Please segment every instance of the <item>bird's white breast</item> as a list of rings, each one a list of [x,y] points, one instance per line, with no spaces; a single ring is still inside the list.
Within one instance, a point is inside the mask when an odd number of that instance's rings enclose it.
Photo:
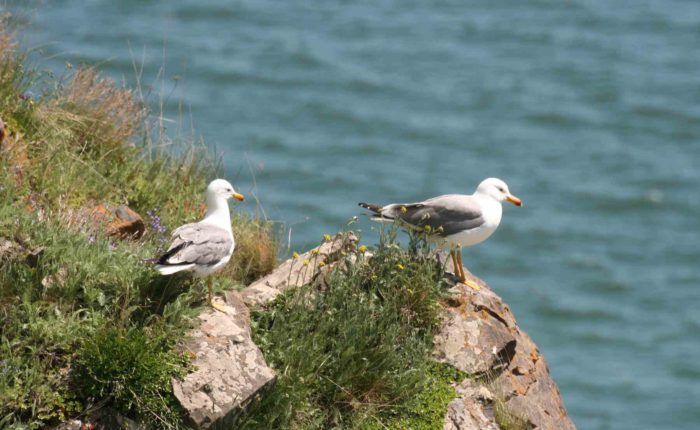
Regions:
[[[481,206],[484,223],[480,226],[476,228],[460,232],[446,237],[448,243],[462,247],[466,247],[475,245],[485,240],[493,234],[500,223],[502,215],[502,207],[500,202],[490,198],[482,198],[479,202]]]

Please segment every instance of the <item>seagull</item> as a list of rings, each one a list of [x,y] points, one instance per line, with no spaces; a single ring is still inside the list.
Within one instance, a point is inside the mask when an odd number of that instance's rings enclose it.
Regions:
[[[426,231],[430,241],[436,243],[440,246],[449,247],[455,271],[461,282],[477,291],[481,288],[473,280],[467,280],[464,272],[461,254],[461,248],[475,245],[487,239],[497,229],[502,217],[502,209],[501,202],[507,201],[517,206],[522,206],[522,200],[511,194],[506,183],[499,178],[487,178],[480,183],[472,195],[449,194],[436,197],[418,203],[392,204],[382,206],[360,202],[358,205],[375,213],[372,220],[382,223],[398,222],[407,229],[417,231]]]
[[[200,277],[207,277],[208,297],[208,304],[218,310],[225,312],[224,307],[213,302],[213,291],[211,275],[225,266],[231,258],[235,245],[231,224],[230,214],[227,200],[232,197],[240,201],[246,200],[243,195],[235,191],[232,185],[224,179],[215,179],[208,186],[206,190],[207,212],[204,219],[196,223],[186,224],[176,229],[172,235],[172,243],[163,255],[155,259],[155,269],[162,275],[169,275],[183,271],[189,271]]]

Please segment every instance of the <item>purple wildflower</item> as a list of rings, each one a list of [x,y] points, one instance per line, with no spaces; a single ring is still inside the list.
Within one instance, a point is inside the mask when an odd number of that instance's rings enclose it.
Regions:
[[[163,248],[166,241],[165,233],[167,229],[162,223],[161,218],[157,214],[159,210],[158,208],[156,208],[147,211],[148,217],[149,215],[151,228],[158,233],[159,245],[159,250]]]

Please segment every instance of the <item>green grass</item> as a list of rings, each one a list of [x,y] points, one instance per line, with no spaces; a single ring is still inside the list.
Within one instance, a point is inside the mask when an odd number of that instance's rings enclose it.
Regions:
[[[0,244],[9,241],[17,251],[0,256],[0,428],[42,428],[105,406],[157,428],[179,428],[184,426],[171,390],[170,378],[182,374],[188,363],[175,348],[204,304],[205,292],[200,282],[186,276],[161,277],[142,261],[159,253],[175,227],[203,216],[203,189],[216,175],[215,166],[203,148],[159,134],[142,101],[130,89],[120,88],[90,68],[68,69],[64,78],[56,79],[32,66],[15,46],[6,19],[0,23],[0,115],[5,125],[6,138],[0,147]],[[234,265],[218,282],[218,288],[232,288],[270,271],[276,263],[277,243],[270,223],[242,214],[233,216],[234,230],[247,229],[238,238]],[[139,241],[119,241],[87,228],[86,215],[97,203],[126,204],[144,217],[148,231]],[[163,233],[150,226],[158,222],[167,228]],[[29,90],[38,96],[27,98]]]
[[[442,428],[448,405],[457,395],[454,386],[468,376],[464,373],[448,365],[440,363],[432,363],[424,376],[425,380],[413,397],[400,406],[385,411],[378,417],[365,417],[363,424],[357,427],[368,430],[433,430]]]
[[[412,422],[418,428],[432,428],[443,420],[448,399],[454,398],[454,391],[440,375],[430,358],[433,334],[439,323],[439,301],[445,291],[442,268],[422,240],[415,238],[407,250],[395,243],[395,230],[384,234],[371,259],[361,253],[348,255],[329,274],[324,285],[312,285],[289,292],[277,300],[272,308],[254,315],[254,334],[256,343],[261,347],[269,364],[279,372],[277,384],[251,407],[239,424],[243,428],[290,428],[294,429],[333,428],[402,428]],[[345,264],[351,258],[356,262]]]

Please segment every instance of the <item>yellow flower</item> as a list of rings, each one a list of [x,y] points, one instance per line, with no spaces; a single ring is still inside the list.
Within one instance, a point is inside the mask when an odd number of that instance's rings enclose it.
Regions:
[[[400,211],[402,212],[400,213],[405,213],[407,212],[407,208],[405,206],[401,206]]]
[[[404,267],[403,265],[399,263],[398,265],[397,263],[397,267],[399,270],[403,270],[405,269],[405,265]]]
[[[331,240],[331,236],[328,234],[324,234],[323,237],[324,241],[329,241]]]
[[[426,232],[426,233],[430,233],[432,229],[430,225],[425,225],[424,228]]]
[[[304,266],[308,266],[310,262],[309,261],[308,259],[305,259],[303,263]]]
[[[363,245],[361,245],[358,249],[359,252],[361,253],[365,253],[367,250],[367,246]]]
[[[296,252],[293,252],[292,257],[295,259],[299,258],[299,256],[298,252],[294,251]]]
[[[319,267],[322,267],[326,265],[327,264],[323,261],[322,261],[320,262],[319,263]]]
[[[311,252],[312,255],[317,255],[319,254],[319,250],[317,249],[313,249]]]

